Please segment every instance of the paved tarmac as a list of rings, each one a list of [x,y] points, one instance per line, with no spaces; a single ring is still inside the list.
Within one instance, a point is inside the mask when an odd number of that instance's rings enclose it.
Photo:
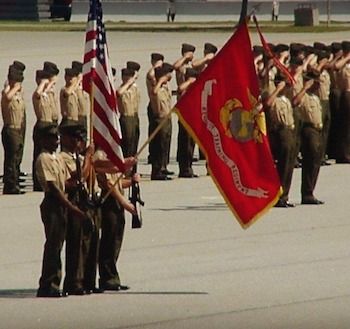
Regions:
[[[298,206],[290,209],[273,209],[246,231],[242,230],[205,171],[204,162],[195,163],[194,168],[201,178],[189,180],[179,178],[169,182],[152,182],[147,178],[151,168],[145,163],[146,153],[141,156],[140,172],[144,174],[142,189],[146,205],[143,212],[145,226],[139,230],[131,230],[129,216],[119,267],[123,282],[132,288],[127,292],[64,298],[53,300],[35,298],[40,269],[44,235],[39,213],[42,193],[34,192],[19,196],[0,196],[0,329],[104,329],[137,328],[191,329],[195,328],[214,329],[348,329],[350,322],[350,257],[349,244],[350,228],[349,215],[350,211],[349,196],[350,177],[348,165],[334,165],[322,168],[316,190],[316,196],[327,203],[321,206],[300,206],[300,169],[295,169],[290,197]],[[33,87],[34,70],[45,60],[55,61],[63,69],[70,61],[81,57],[84,37],[81,33],[19,33],[1,32],[0,75],[4,80],[8,64],[14,59],[23,60],[28,66],[25,85],[28,102],[28,130],[23,169],[29,171],[32,148],[30,137],[34,120],[29,100]],[[172,63],[180,52],[181,41],[196,44],[200,53],[205,40],[222,46],[229,35],[225,33],[115,33],[109,34],[112,61],[119,70],[128,58],[141,62],[143,70],[139,84],[143,87],[144,73],[148,65],[149,53],[160,50]],[[347,38],[345,33],[313,35],[266,35],[270,42],[298,40],[304,42],[341,40]],[[178,171],[174,161],[177,126],[175,116],[171,169]],[[144,110],[141,115],[142,141],[146,135],[146,115]],[[143,92],[143,110],[146,106],[146,98]]]

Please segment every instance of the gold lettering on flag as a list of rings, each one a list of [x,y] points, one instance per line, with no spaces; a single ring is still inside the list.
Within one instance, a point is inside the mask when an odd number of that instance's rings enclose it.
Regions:
[[[239,169],[235,162],[225,153],[222,146],[220,134],[218,129],[213,122],[210,121],[208,117],[208,99],[213,93],[213,85],[217,83],[216,79],[205,81],[204,87],[202,91],[201,98],[201,117],[208,130],[211,134],[213,138],[214,147],[217,155],[226,165],[231,171],[234,183],[237,190],[244,195],[259,198],[268,198],[268,191],[264,190],[259,187],[255,189],[243,186]]]

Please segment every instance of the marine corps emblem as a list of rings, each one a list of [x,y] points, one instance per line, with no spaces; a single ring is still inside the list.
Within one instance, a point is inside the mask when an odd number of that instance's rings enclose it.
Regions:
[[[240,142],[247,142],[253,140],[259,143],[263,143],[263,135],[266,135],[266,126],[264,113],[262,111],[262,105],[260,99],[257,100],[251,93],[247,88],[247,92],[250,104],[250,109],[245,109],[239,99],[231,99],[227,101],[220,111],[220,121],[224,128],[226,136],[234,138]]]

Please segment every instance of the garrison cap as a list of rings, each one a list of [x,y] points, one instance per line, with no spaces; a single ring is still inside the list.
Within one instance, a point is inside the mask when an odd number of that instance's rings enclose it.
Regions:
[[[303,49],[304,53],[305,51],[306,56],[310,54],[314,54],[315,52],[315,48],[311,46],[305,46]]]
[[[322,50],[326,50],[327,46],[323,43],[319,42],[314,42],[313,46],[315,49]]]
[[[193,77],[191,78],[197,78],[199,74],[200,73],[196,70],[192,68],[187,68],[185,72],[185,75],[186,79]]]
[[[264,49],[263,47],[258,45],[254,45],[252,51],[253,49],[253,53],[259,55],[264,53]]]
[[[23,82],[24,78],[23,73],[23,71],[18,70],[13,67],[9,69],[8,76],[8,80],[10,81],[19,82]]]
[[[58,75],[59,71],[59,70],[56,64],[48,61],[45,61],[43,66],[43,70],[44,70],[48,72],[53,76],[54,75]]]
[[[296,56],[304,51],[304,49],[303,51],[304,45],[297,43],[291,43],[290,46],[290,53],[292,57],[295,56]]]
[[[343,51],[346,52],[350,52],[350,41],[344,41],[341,43]]]
[[[330,52],[328,53],[332,53],[332,49],[331,45],[326,45],[325,49],[323,50]]]
[[[164,67],[156,67],[154,70],[155,76],[157,80],[161,77],[167,74],[163,68]]]
[[[290,61],[290,65],[300,66],[303,65],[303,60],[301,58],[297,57],[291,57]]]
[[[190,52],[194,52],[196,48],[194,48],[196,47],[190,44],[184,43],[183,42],[181,52],[183,53]]]
[[[216,46],[210,43],[205,43],[204,46],[204,51],[207,53],[211,53],[216,54],[216,53],[218,49]]]
[[[164,62],[162,66],[164,70],[168,73],[169,73],[173,72],[174,68],[173,65],[169,64],[170,63]]]
[[[317,52],[317,56],[318,56],[317,60],[320,61],[324,59],[329,59],[330,55],[330,52],[329,52],[325,50],[321,50]]]
[[[76,70],[80,73],[82,73],[83,69],[83,63],[78,61],[72,61],[71,67]]]
[[[84,138],[86,135],[86,131],[85,127],[77,123],[69,122],[66,123],[59,126],[59,133],[62,135],[71,136],[69,137]]]
[[[37,70],[36,73],[36,79],[48,79],[50,78],[50,74],[46,71],[42,70]]]
[[[342,44],[338,42],[334,42],[329,46],[331,46],[332,52],[332,53],[336,53],[342,50]]]
[[[137,72],[139,71],[141,67],[140,64],[134,61],[128,61],[126,64],[126,68],[129,69],[130,69]]]
[[[174,69],[172,65],[168,63],[164,63],[161,67],[155,68],[155,73],[156,79],[158,79],[163,76],[167,75],[167,74],[172,72]]]
[[[126,76],[133,77],[135,75],[135,71],[129,68],[124,68],[121,70],[121,74],[122,76]]]
[[[15,60],[12,65],[14,67],[18,70],[23,72],[24,71],[26,67],[25,64],[19,61]]]
[[[279,53],[284,52],[289,50],[289,46],[285,44],[279,44],[275,46],[274,52]]]
[[[47,126],[46,126],[41,129],[40,130],[40,135],[43,136],[58,136],[58,129],[56,125],[55,124],[51,124]]]
[[[16,73],[20,73],[23,74],[23,71],[18,69],[19,68],[17,68],[12,64],[11,64],[8,69],[8,73],[10,74],[12,72]]]
[[[151,56],[151,60],[154,61],[161,61],[159,60],[163,61],[164,60],[164,56],[162,54],[158,53],[152,53]]]
[[[70,68],[66,68],[65,71],[65,75],[68,76],[72,77],[76,77],[80,74],[76,69]]]

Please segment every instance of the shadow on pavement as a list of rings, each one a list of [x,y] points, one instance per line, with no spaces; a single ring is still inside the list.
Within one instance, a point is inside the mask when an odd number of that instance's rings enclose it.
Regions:
[[[115,292],[109,291],[105,291],[104,294],[111,294],[115,293],[129,295],[208,295],[208,292],[195,292],[187,291],[189,292],[183,291],[153,291],[133,292],[129,291],[125,292],[119,292],[121,291]]]
[[[9,298],[15,299],[13,298],[19,299],[32,298],[36,297],[36,289],[9,289],[7,290],[0,290],[0,299]]]
[[[152,208],[152,210],[159,211],[178,211],[182,210],[189,211],[213,211],[229,209],[225,203],[215,203],[213,204],[204,205],[196,206],[180,206],[172,208]]]

